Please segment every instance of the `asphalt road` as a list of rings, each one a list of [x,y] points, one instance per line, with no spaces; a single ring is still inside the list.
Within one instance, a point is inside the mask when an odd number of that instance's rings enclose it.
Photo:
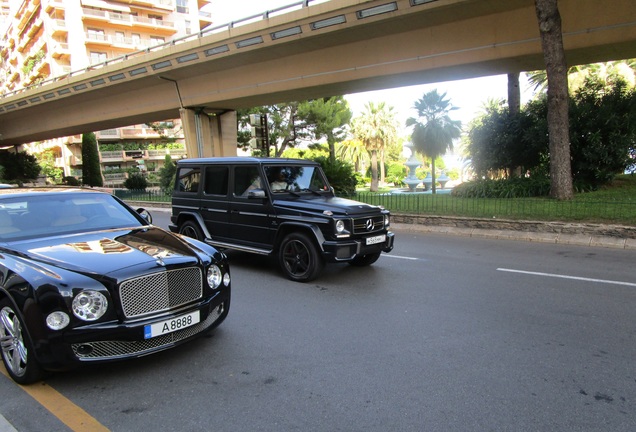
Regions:
[[[567,245],[483,239],[398,231],[395,250],[367,269],[343,265],[328,266],[324,275],[309,285],[287,281],[268,258],[232,252],[233,299],[229,318],[213,333],[178,349],[137,360],[50,376],[45,383],[112,431],[437,431],[636,430],[636,288],[636,251]],[[62,431],[70,429],[7,377],[0,375],[0,413],[19,431]],[[156,225],[167,223],[162,213],[154,213]]]

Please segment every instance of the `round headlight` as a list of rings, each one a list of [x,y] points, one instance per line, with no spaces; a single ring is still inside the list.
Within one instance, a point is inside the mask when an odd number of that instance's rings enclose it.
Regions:
[[[108,302],[105,296],[99,292],[90,290],[85,290],[76,295],[72,302],[72,308],[73,312],[76,317],[85,321],[95,321],[102,317],[105,313],[108,307]]]
[[[211,265],[207,271],[207,280],[209,285],[213,290],[219,287],[223,279],[223,274],[220,268],[216,265]]]
[[[341,220],[337,220],[336,223],[336,231],[338,234],[342,233],[345,229],[345,225],[343,221]]]
[[[230,284],[230,275],[229,273],[225,273],[223,277],[223,283],[225,286],[229,286]]]
[[[385,215],[384,220],[385,227],[391,226],[390,225],[390,217],[387,213],[387,215]]]
[[[64,312],[60,311],[56,311],[51,313],[47,316],[46,321],[48,327],[53,330],[60,330],[66,327],[70,323],[70,319],[68,315]]]

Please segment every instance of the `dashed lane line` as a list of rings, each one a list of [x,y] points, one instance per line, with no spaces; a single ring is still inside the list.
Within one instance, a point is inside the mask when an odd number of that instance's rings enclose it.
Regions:
[[[540,276],[546,277],[559,278],[574,280],[584,281],[589,282],[609,284],[636,287],[636,283],[620,281],[608,280],[565,275],[548,273],[527,271],[511,269],[501,268],[497,268],[498,271],[507,272],[517,273]]]

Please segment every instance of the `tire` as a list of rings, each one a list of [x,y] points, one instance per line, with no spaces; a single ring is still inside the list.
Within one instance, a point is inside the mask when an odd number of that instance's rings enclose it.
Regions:
[[[300,282],[307,282],[315,279],[322,270],[324,265],[324,261],[315,244],[308,236],[302,233],[291,233],[284,238],[280,246],[278,256],[280,265],[282,270],[289,279]]]
[[[360,255],[356,256],[353,260],[349,261],[349,264],[353,266],[360,267],[368,266],[374,263],[380,258],[381,252],[370,254],[364,255]]]
[[[190,220],[186,220],[179,228],[179,234],[185,235],[185,236],[193,238],[197,240],[203,241],[204,237],[203,233],[201,229],[196,222]]]
[[[21,318],[16,312],[11,302],[7,299],[3,299],[0,303],[0,328],[1,354],[4,365],[8,373],[14,381],[20,384],[29,384],[40,380],[43,376],[43,371],[34,356],[33,346]]]

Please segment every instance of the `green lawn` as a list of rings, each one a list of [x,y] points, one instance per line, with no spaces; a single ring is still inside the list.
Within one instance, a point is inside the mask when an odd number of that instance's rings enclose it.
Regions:
[[[374,193],[359,191],[356,195],[359,200],[372,204],[381,205],[395,213],[407,213],[486,218],[496,217],[509,219],[566,221],[631,225],[636,226],[636,175],[620,175],[613,183],[597,191],[576,194],[572,201],[559,201],[548,198],[522,198],[504,199],[460,198],[454,197],[447,193],[440,193],[436,195],[426,194],[392,193],[385,191]]]

